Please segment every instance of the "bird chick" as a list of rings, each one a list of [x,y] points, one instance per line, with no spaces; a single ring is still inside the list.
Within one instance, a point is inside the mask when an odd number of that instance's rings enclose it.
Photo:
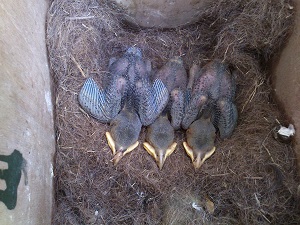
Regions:
[[[129,109],[126,105],[119,114],[110,122],[111,128],[110,132],[106,132],[106,138],[114,156],[113,159],[113,164],[116,165],[120,160],[124,156],[135,149],[139,145],[138,139],[141,129],[142,125],[137,114],[133,109]]]
[[[194,121],[189,127],[186,132],[186,142],[182,143],[187,154],[191,159],[195,169],[199,169],[203,164],[215,151],[214,140],[215,142],[216,133],[215,135],[216,130],[209,117],[202,116],[202,117]]]
[[[148,126],[146,136],[146,141],[143,145],[147,151],[156,161],[159,168],[162,169],[166,159],[169,156],[173,153],[177,145],[174,141],[174,130],[180,128],[183,115],[184,111],[185,91],[187,83],[187,76],[182,60],[178,57],[174,57],[161,68],[155,75],[155,79],[160,79],[164,83],[168,90],[170,96],[170,100],[166,108],[163,112],[152,124]],[[171,117],[171,123],[168,118],[168,117]]]
[[[79,95],[79,103],[86,112],[101,122],[108,123],[119,113],[127,99],[129,98],[133,99],[129,107],[133,107],[137,112],[143,125],[149,125],[156,119],[166,106],[169,97],[167,89],[161,80],[157,79],[151,84],[149,75],[151,70],[151,62],[143,59],[141,50],[136,47],[129,47],[123,56],[118,59],[114,57],[110,59],[109,66],[109,75],[100,79],[103,86],[99,88],[93,78],[88,78],[81,89]]]
[[[205,107],[212,107],[212,122],[218,129],[222,139],[230,137],[236,125],[238,116],[235,104],[233,103],[235,94],[235,83],[234,78],[229,69],[227,64],[222,63],[220,60],[214,60],[203,67],[193,66],[190,71],[190,77],[194,77],[193,81],[189,82],[189,85],[192,85],[191,98],[186,108],[185,114],[182,123],[183,128],[187,129],[193,121],[195,121]]]
[[[122,157],[134,149],[138,144],[138,138],[142,125],[149,125],[158,117],[165,107],[169,98],[167,89],[160,79],[156,79],[152,85],[149,76],[151,69],[151,65],[150,61],[144,60],[140,49],[136,47],[129,47],[122,57],[118,58],[111,58],[109,64],[109,73],[108,77],[102,77],[103,88],[99,88],[95,81],[89,77],[84,84],[79,94],[79,102],[85,111],[100,121],[106,123],[111,122],[111,131],[106,133],[108,143],[111,148],[114,155],[114,164],[117,164]]]
[[[129,47],[121,58],[111,58],[109,64],[109,71],[112,77],[118,77],[124,79],[126,82],[126,91],[124,94],[122,99],[125,105],[117,116],[111,121],[110,125],[111,127],[110,132],[106,132],[106,138],[114,156],[112,161],[115,165],[120,161],[122,157],[135,149],[139,144],[138,140],[139,134],[141,130],[142,125],[139,117],[136,111],[135,84],[141,77],[146,77],[150,71],[148,62],[144,61],[142,57],[142,53],[140,49],[135,47]],[[109,93],[114,93],[114,86]]]

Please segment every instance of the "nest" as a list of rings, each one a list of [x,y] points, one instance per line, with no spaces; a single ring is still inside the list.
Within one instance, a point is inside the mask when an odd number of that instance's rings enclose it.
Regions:
[[[297,172],[295,155],[291,145],[280,143],[273,139],[271,133],[279,121],[283,124],[288,122],[270,95],[271,90],[268,73],[271,59],[278,54],[293,27],[294,10],[291,1],[229,0],[211,1],[199,13],[201,18],[195,24],[173,29],[144,29],[136,25],[127,23],[123,11],[108,1],[100,0],[54,0],[49,10],[47,24],[47,42],[54,83],[55,103],[55,121],[57,148],[55,159],[55,207],[52,224],[270,224],[300,224],[299,205],[297,201]],[[172,57],[178,55],[182,55],[187,71],[194,62],[203,65],[215,58],[219,58],[229,63],[238,70],[236,103],[239,111],[238,125],[231,138],[223,141],[216,140],[217,152],[196,172],[182,146],[184,131],[176,132],[177,149],[166,161],[164,168],[160,171],[154,161],[140,145],[137,149],[122,159],[116,167],[111,164],[112,154],[106,142],[105,133],[109,128],[108,124],[103,124],[88,116],[80,107],[77,100],[79,91],[85,80],[91,76],[98,82],[107,74],[109,58],[121,56],[128,47],[135,45],[142,49],[145,58],[151,59],[153,69],[158,69]],[[140,136],[140,142],[144,141],[145,127]]]

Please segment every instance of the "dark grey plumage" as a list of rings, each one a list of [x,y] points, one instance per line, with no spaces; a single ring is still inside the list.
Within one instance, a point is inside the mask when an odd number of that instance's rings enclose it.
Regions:
[[[160,80],[164,83],[168,90],[170,94],[170,100],[167,106],[162,115],[157,118],[153,123],[148,126],[146,136],[146,141],[143,145],[150,155],[154,157],[161,170],[167,157],[172,154],[176,147],[177,143],[174,142],[174,129],[179,129],[181,125],[182,118],[183,118],[185,99],[185,91],[187,83],[187,76],[182,60],[178,57],[173,58],[167,63],[155,74],[154,78]],[[170,116],[171,118],[171,124],[168,118]]]
[[[104,79],[104,89],[99,88],[93,79],[89,78],[83,86],[79,94],[79,103],[86,111],[101,122],[111,122],[111,131],[106,133],[107,140],[113,152],[114,156],[114,165],[126,154],[134,149],[138,144],[138,138],[142,125],[149,125],[158,117],[165,107],[168,101],[168,91],[164,84],[160,80],[156,80],[151,85],[149,76],[151,69],[151,65],[150,61],[144,60],[140,49],[136,47],[130,47],[121,58],[111,58],[109,64],[109,79]]]
[[[166,112],[170,115],[171,119],[171,123],[176,130],[180,128],[184,113],[185,99],[185,93],[187,85],[187,74],[185,68],[184,68],[182,59],[179,57],[174,57],[167,62],[155,75],[155,78],[160,80],[164,83],[170,94],[170,100],[167,107]]]
[[[106,123],[110,122],[119,112],[121,108],[121,101],[125,91],[126,87],[126,81],[122,78],[115,78],[111,81],[106,90],[101,89],[92,78],[88,78],[81,89],[78,98],[79,102],[82,108],[89,114],[101,122]],[[109,91],[114,88],[113,92]]]
[[[107,82],[102,82],[105,84],[103,88],[99,88],[98,86],[92,78],[87,79],[79,94],[79,102],[83,109],[101,122],[110,122],[119,112],[125,103],[129,106],[128,107],[136,110],[143,125],[149,125],[158,117],[165,107],[168,101],[168,91],[164,84],[159,80],[155,80],[152,86],[149,75],[151,70],[151,64],[148,60],[143,60],[141,50],[136,47],[130,47],[120,59],[112,58],[109,63],[109,79],[103,79]]]
[[[235,104],[233,103],[235,94],[235,82],[227,64],[223,63],[219,60],[214,60],[202,68],[193,65],[189,75],[195,79],[188,84],[192,84],[191,98],[186,108],[185,115],[183,119],[182,125],[184,129],[188,128],[192,122],[196,120],[199,115],[201,115],[203,109],[208,106],[212,108],[212,118],[214,125],[218,128],[222,139],[230,137],[236,125],[238,116]]]
[[[141,121],[144,126],[147,126],[153,123],[155,120],[162,112],[166,106],[168,102],[169,98],[169,94],[167,89],[161,80],[157,79],[154,82],[152,86],[150,84],[148,80],[144,79],[136,83],[136,94],[138,101],[137,105],[136,105],[139,116]]]
[[[136,110],[140,118],[142,124],[146,126],[154,122],[154,121],[164,109],[168,101],[168,92],[166,87],[160,80],[156,80],[151,84],[149,75],[151,71],[151,65],[150,61],[143,60],[142,53],[140,49],[136,47],[130,47],[126,52],[123,57],[117,60],[112,60],[110,67],[110,73],[118,77],[124,77],[128,83],[125,98],[131,98],[132,100],[129,106]]]

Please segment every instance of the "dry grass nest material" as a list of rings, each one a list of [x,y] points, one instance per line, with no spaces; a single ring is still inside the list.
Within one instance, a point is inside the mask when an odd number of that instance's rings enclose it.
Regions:
[[[123,11],[105,0],[57,0],[52,2],[48,15],[47,34],[47,43],[55,88],[57,150],[55,160],[55,191],[56,207],[53,220],[53,224],[296,224],[300,224],[299,205],[296,199],[297,185],[296,160],[291,146],[277,142],[272,137],[271,132],[279,119],[283,124],[287,122],[270,97],[271,90],[267,76],[270,59],[280,50],[292,28],[294,10],[290,1],[230,0],[211,1],[200,13],[200,19],[198,23],[174,29],[143,29],[125,22]],[[186,155],[182,147],[184,133],[180,130],[176,135],[176,140],[179,144],[174,154],[168,158],[162,171],[158,169],[154,161],[141,146],[123,159],[115,168],[111,161],[112,155],[105,139],[105,133],[110,127],[106,124],[102,124],[87,115],[80,107],[77,100],[78,93],[86,78],[92,76],[99,82],[106,74],[110,57],[123,55],[126,48],[133,45],[140,47],[145,57],[151,60],[154,69],[160,68],[170,57],[181,54],[187,71],[194,62],[203,65],[214,58],[220,58],[229,63],[238,70],[236,101],[239,113],[238,125],[230,139],[216,142],[217,151],[203,166],[200,171],[195,172],[190,160]],[[139,140],[144,140],[144,129]]]

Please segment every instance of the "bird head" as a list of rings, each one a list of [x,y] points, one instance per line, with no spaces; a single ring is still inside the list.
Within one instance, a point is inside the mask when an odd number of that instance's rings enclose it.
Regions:
[[[155,160],[159,168],[162,169],[166,159],[169,156],[173,153],[177,145],[177,143],[172,141],[174,141],[174,130],[169,121],[166,117],[160,116],[154,123],[149,126],[147,130],[146,137],[147,142],[144,142],[143,145],[145,149]]]
[[[125,107],[111,123],[111,128],[110,132],[106,132],[106,136],[108,144],[110,147],[114,156],[112,160],[115,165],[127,154],[134,150],[139,144],[138,140],[139,134],[141,130],[141,122],[140,122],[137,114],[133,112],[129,111]]]
[[[142,52],[140,48],[133,46],[131,47],[129,47],[125,53],[125,56],[134,56],[140,58],[142,58]]]
[[[182,143],[187,154],[191,159],[195,169],[199,169],[208,158],[212,156],[216,149],[214,145],[215,136],[216,136],[215,132],[216,132],[214,127],[212,123],[210,122],[210,118],[204,119],[202,118],[195,121],[191,124],[189,128],[186,132],[187,141]]]

